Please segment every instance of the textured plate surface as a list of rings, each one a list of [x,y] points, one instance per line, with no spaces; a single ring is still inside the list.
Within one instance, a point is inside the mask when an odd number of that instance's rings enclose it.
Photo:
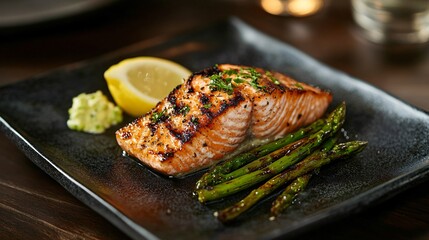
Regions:
[[[191,239],[233,239],[238,237],[250,239],[271,238],[291,235],[319,224],[334,220],[387,198],[420,180],[426,180],[429,172],[429,115],[363,82],[326,67],[289,46],[267,36],[236,19],[231,20],[197,31],[181,35],[144,42],[123,50],[90,61],[68,66],[13,85],[0,87],[0,127],[26,154],[31,160],[50,175],[75,196],[134,238]],[[69,130],[66,125],[71,99],[82,92],[93,92],[99,89],[109,94],[102,74],[108,67],[122,59],[141,55],[158,56],[176,61],[195,71],[219,63],[231,63],[251,65],[279,71],[290,75],[301,81],[310,83],[332,91],[334,95],[333,107],[342,101],[346,101],[348,110],[345,128],[349,138],[369,141],[368,147],[357,157],[324,167],[318,176],[312,179],[305,193],[299,197],[299,203],[290,208],[285,215],[274,221],[268,221],[268,201],[257,206],[232,225],[225,226],[216,221],[212,215],[213,211],[239,199],[232,198],[220,203],[204,206],[192,197],[193,185],[199,174],[180,180],[161,177],[129,158],[123,156],[115,141],[114,131],[121,126],[115,126],[102,135],[92,135]],[[128,117],[123,124],[133,119]]]

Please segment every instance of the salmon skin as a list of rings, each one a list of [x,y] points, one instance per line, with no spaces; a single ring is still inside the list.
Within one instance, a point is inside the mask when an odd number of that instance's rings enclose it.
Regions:
[[[304,83],[298,82],[283,74],[258,68],[227,64],[220,64],[193,74],[182,84],[178,86],[149,112],[120,129],[116,133],[117,142],[126,153],[138,159],[144,164],[165,175],[179,177],[212,165],[234,152],[245,139],[256,139],[273,140],[312,122],[321,117],[332,100],[332,95],[328,92]]]

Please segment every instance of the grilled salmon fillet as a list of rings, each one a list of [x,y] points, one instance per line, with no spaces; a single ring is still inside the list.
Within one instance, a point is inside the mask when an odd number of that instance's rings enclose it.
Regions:
[[[306,84],[298,82],[283,74],[276,72],[272,72],[259,68],[226,64],[222,64],[193,74],[181,85],[177,86],[166,98],[161,101],[149,112],[120,129],[116,133],[117,142],[126,153],[138,159],[158,172],[171,176],[181,176],[212,165],[234,151],[247,138],[273,140],[312,122],[319,118],[323,115],[332,99],[332,95],[328,92]]]

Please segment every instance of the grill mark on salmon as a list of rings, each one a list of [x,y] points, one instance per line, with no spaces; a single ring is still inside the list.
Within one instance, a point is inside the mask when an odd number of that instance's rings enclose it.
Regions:
[[[226,64],[222,64],[192,74],[183,84],[176,87],[166,98],[161,101],[149,112],[133,121],[116,132],[117,141],[124,151],[160,173],[173,176],[180,176],[209,166],[235,151],[242,142],[248,138],[273,140],[312,122],[323,115],[332,99],[331,94],[318,88],[296,81],[285,75],[275,72],[268,72],[263,69]]]

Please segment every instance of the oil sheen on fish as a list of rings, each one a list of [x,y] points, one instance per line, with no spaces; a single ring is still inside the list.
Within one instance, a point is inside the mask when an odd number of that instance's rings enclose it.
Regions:
[[[149,112],[120,129],[116,133],[117,142],[124,151],[158,172],[171,176],[181,176],[212,165],[235,151],[240,144],[246,139],[266,139],[273,140],[312,122],[319,118],[323,115],[332,99],[332,95],[328,92],[304,83],[298,82],[287,76],[277,72],[251,67],[226,64],[222,64],[193,74],[181,85],[177,86],[166,98],[161,101]]]

